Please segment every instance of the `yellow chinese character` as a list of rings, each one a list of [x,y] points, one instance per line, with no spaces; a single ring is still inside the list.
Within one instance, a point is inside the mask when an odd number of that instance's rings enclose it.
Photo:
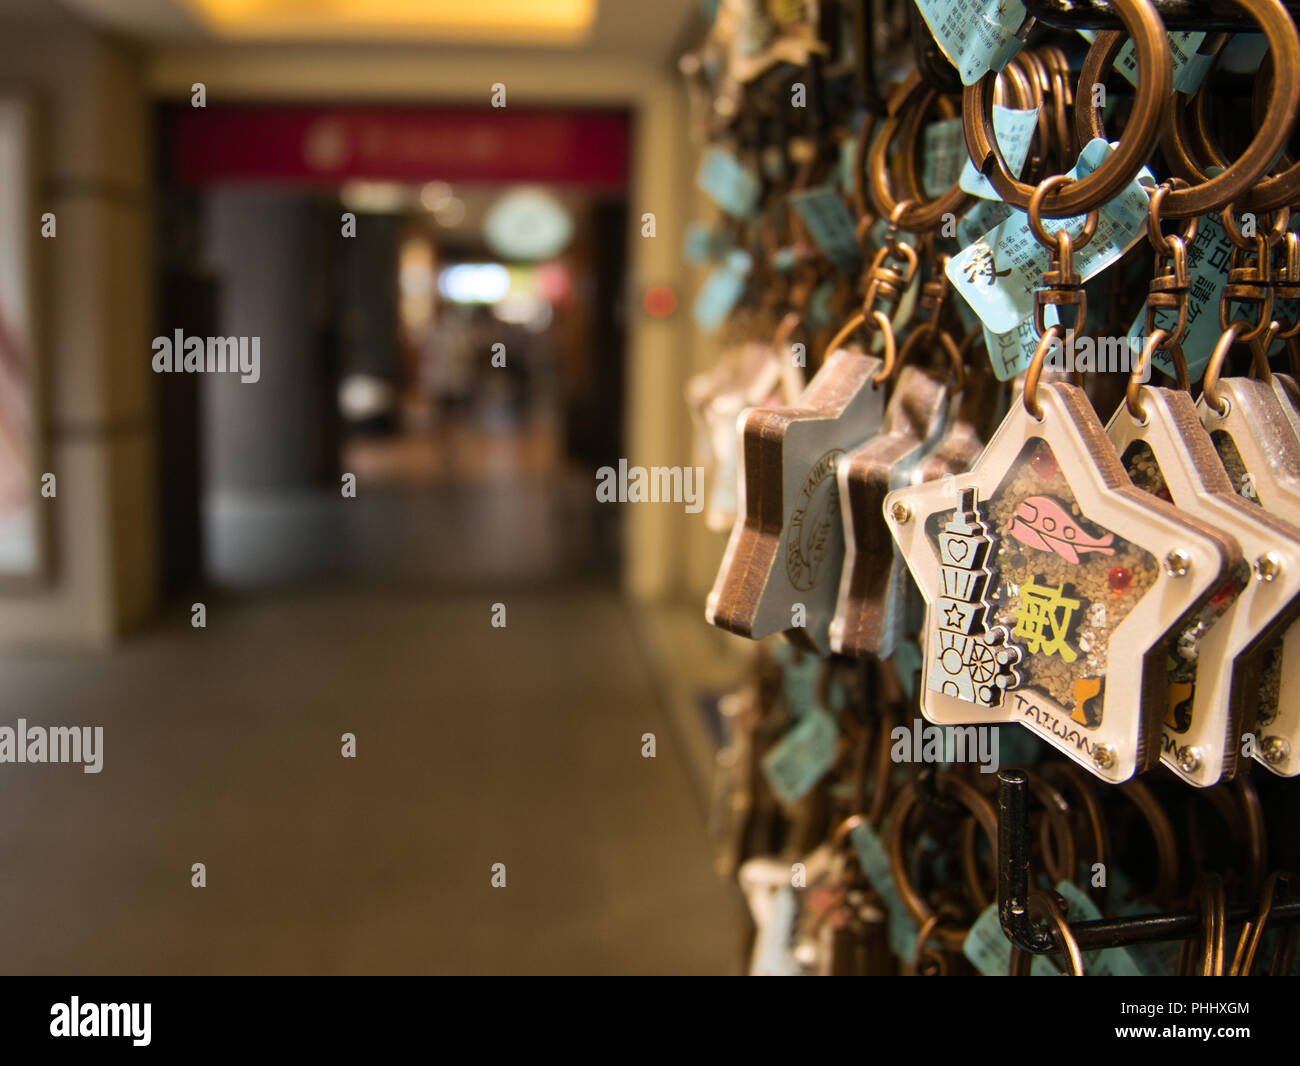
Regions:
[[[1024,640],[1030,653],[1059,654],[1066,663],[1074,662],[1079,655],[1067,645],[1065,638],[1069,628],[1072,612],[1080,606],[1080,601],[1062,595],[1063,586],[1037,585],[1034,578],[1019,587],[1020,604],[1015,613],[1017,623],[1014,636]]]

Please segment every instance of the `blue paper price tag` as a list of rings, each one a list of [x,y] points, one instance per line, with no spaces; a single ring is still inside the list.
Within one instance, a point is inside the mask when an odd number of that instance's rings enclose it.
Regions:
[[[744,218],[752,216],[758,207],[760,192],[759,178],[729,152],[715,146],[704,151],[696,178],[697,186],[709,196],[724,212],[733,217]]]
[[[850,840],[863,873],[884,902],[888,918],[888,936],[892,951],[902,959],[909,960],[915,955],[918,928],[897,890],[886,849],[871,826],[864,822],[851,831]]]
[[[979,315],[985,326],[995,334],[1009,333],[1033,312],[1033,292],[1050,266],[1051,254],[1031,233],[1026,213],[1017,212],[949,260],[946,271],[951,282]],[[1119,195],[1101,208],[1094,238],[1074,253],[1074,267],[1085,282],[1119,259],[1145,232],[1148,201],[1156,181],[1146,167]],[[1102,139],[1095,139],[1086,146],[1068,177],[1084,177],[1099,166],[1115,150]],[[1085,220],[1078,217],[1042,220],[1049,234],[1065,227],[1077,233]]]
[[[1011,172],[1016,178],[1020,177],[1038,121],[1039,108],[1026,110],[1007,108],[995,104],[993,108],[993,122],[995,135],[1004,160]],[[960,187],[969,194],[999,202],[1001,198],[986,177],[977,171],[966,149],[963,136],[962,149],[965,159],[960,178]]]
[[[1214,53],[1202,54],[1198,51],[1207,35],[1202,31],[1180,31],[1167,33],[1172,61],[1172,90],[1190,95],[1195,93],[1214,59]],[[1132,84],[1136,87],[1139,74],[1133,41],[1129,40],[1121,47],[1113,66]],[[1096,31],[1080,29],[1080,34],[1091,43],[1095,39]]]
[[[813,241],[830,262],[843,273],[856,277],[861,267],[861,253],[854,220],[841,195],[830,186],[823,186],[791,194],[789,198],[804,222]]]
[[[1142,976],[1142,970],[1126,948],[1119,947],[1088,952],[1083,954],[1084,972],[1090,976]],[[1072,882],[1063,880],[1056,885],[1056,890],[1068,903],[1068,922],[1089,921],[1101,919],[1102,914],[1088,894]]]
[[[945,193],[962,174],[964,165],[969,163],[968,151],[965,143],[962,118],[955,118],[929,123],[924,130],[923,148],[922,186],[927,196],[937,197]]]
[[[964,84],[972,85],[990,71],[1000,71],[1019,50],[1023,42],[1016,35],[1026,19],[1027,12],[1020,0],[916,0],[919,9],[940,48],[958,71]]]
[[[744,252],[734,252],[707,276],[698,293],[692,309],[693,318],[700,329],[707,332],[715,330],[722,325],[743,294],[749,269],[749,258]]]
[[[985,327],[984,332],[985,345],[995,376],[1002,381],[1011,380],[1028,369],[1040,339],[1036,334],[1032,317],[1023,320],[1011,332],[996,334]],[[1059,314],[1054,306],[1050,305],[1044,309],[1044,322],[1046,326],[1059,324]]]
[[[767,753],[762,760],[762,768],[769,785],[779,800],[788,805],[796,804],[817,784],[834,762],[838,751],[838,729],[830,714],[818,707],[811,707],[800,719]]]

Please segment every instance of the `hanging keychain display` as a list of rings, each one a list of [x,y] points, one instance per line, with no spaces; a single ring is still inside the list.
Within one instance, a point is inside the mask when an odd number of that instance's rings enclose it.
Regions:
[[[1289,862],[1287,795],[1300,764],[1300,386],[1267,364],[1300,370],[1300,239],[1287,210],[1300,201],[1300,163],[1287,153],[1300,105],[1300,37],[1284,4],[1262,0],[1215,10],[1223,33],[1165,27],[1152,0],[1114,0],[1110,28],[1076,38],[1060,30],[1096,16],[1049,0],[990,40],[975,13],[886,4],[846,52],[823,5],[814,18],[830,49],[825,63],[772,73],[716,100],[709,137],[758,175],[759,218],[787,219],[791,235],[760,250],[751,233],[749,287],[731,316],[768,315],[768,325],[739,339],[779,353],[790,311],[825,358],[797,400],[740,414],[731,530],[706,613],[715,626],[760,639],[747,680],[721,704],[727,726],[717,823],[754,915],[751,973],[1052,974],[1288,973],[1300,946],[1300,882],[1276,868]],[[772,402],[772,360],[751,390],[716,386],[696,408],[726,463],[725,427],[747,405]],[[1259,72],[1244,80],[1234,32],[1260,41]],[[743,20],[756,35],[785,23],[759,4]],[[786,252],[794,252],[809,282],[795,298]]]

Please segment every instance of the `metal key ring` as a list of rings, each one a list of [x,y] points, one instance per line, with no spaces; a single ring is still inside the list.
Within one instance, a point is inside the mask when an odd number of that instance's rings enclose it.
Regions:
[[[867,156],[867,167],[872,204],[881,215],[890,217],[898,228],[915,232],[923,232],[935,228],[947,213],[957,215],[970,197],[957,181],[942,195],[925,203],[910,203],[904,211],[895,214],[900,203],[891,192],[888,162],[888,149],[904,120],[914,135],[909,138],[908,151],[914,150],[916,132],[919,128],[919,118],[911,119],[912,114],[922,115],[937,94],[936,90],[923,81],[916,71],[895,92],[890,102],[888,115],[874,139]]]
[[[1143,345],[1138,359],[1130,375],[1125,394],[1125,403],[1131,417],[1141,425],[1147,424],[1147,415],[1141,403],[1141,393],[1146,374],[1146,368],[1150,363],[1153,353],[1169,335],[1164,329],[1157,329],[1148,337]]]
[[[939,914],[934,914],[919,929],[911,966],[912,976],[945,976],[947,972],[947,965],[942,953],[927,949],[926,945],[934,936],[941,920]],[[925,962],[929,963],[927,970],[922,970]]]
[[[1294,164],[1279,176],[1263,177],[1285,150],[1300,102],[1300,36],[1285,7],[1277,0],[1233,0],[1261,27],[1273,58],[1273,89],[1267,114],[1247,149],[1230,164],[1217,155],[1203,163],[1191,157],[1191,141],[1200,141],[1204,147],[1211,147],[1207,126],[1198,121],[1198,137],[1190,137],[1186,128],[1188,117],[1184,109],[1175,107],[1161,147],[1172,170],[1189,180],[1196,179],[1201,183],[1171,195],[1164,209],[1168,217],[1179,218],[1203,214],[1236,201],[1245,209],[1260,212],[1294,202],[1300,187],[1300,164]],[[1205,165],[1224,165],[1223,172],[1213,177],[1207,177]],[[1100,121],[1092,114],[1092,127],[1100,130]]]
[[[1039,770],[1044,779],[1057,786],[1058,790],[1068,789],[1067,804],[1071,797],[1077,797],[1080,802],[1075,809],[1080,812],[1086,835],[1087,850],[1083,852],[1085,863],[1091,858],[1090,867],[1098,863],[1109,869],[1110,843],[1109,832],[1096,797],[1091,789],[1092,778],[1087,776],[1072,763],[1048,763]],[[1100,909],[1104,911],[1107,892],[1107,884],[1090,886],[1090,892]],[[1076,839],[1076,854],[1081,850]]]
[[[1144,784],[1134,779],[1119,785],[1117,792],[1130,800],[1137,808],[1151,833],[1156,853],[1156,881],[1149,896],[1161,907],[1167,909],[1172,905],[1179,877],[1179,866],[1177,844],[1172,824],[1163,808]]]
[[[934,917],[934,911],[912,884],[907,875],[903,853],[903,836],[908,818],[919,801],[917,783],[911,780],[900,792],[890,814],[887,848],[896,887],[908,910],[918,925],[923,925]],[[990,801],[968,783],[950,775],[936,775],[936,787],[957,801],[977,818],[993,846],[996,867],[997,816]],[[934,929],[933,938],[947,950],[958,952],[962,950],[967,930],[939,925]],[[974,902],[981,908],[992,900],[982,899]]]
[[[1202,927],[1198,938],[1184,940],[1179,954],[1178,971],[1183,976],[1193,975],[1194,948],[1199,945],[1202,956],[1196,966],[1201,976],[1221,976],[1224,972],[1224,957],[1226,933],[1226,898],[1222,879],[1217,873],[1205,873],[1197,880],[1192,892],[1192,898],[1201,911]]]
[[[1253,920],[1246,923],[1241,932],[1232,962],[1228,969],[1228,976],[1250,976],[1256,954],[1270,919],[1277,888],[1281,884],[1284,896],[1294,891],[1297,881],[1294,875],[1281,871],[1271,873],[1265,881],[1261,891],[1259,908]]]
[[[1155,251],[1166,259],[1174,253],[1169,237],[1164,234],[1160,226],[1164,202],[1169,193],[1189,186],[1184,179],[1174,177],[1160,184],[1152,194],[1148,204],[1147,226],[1148,238]],[[1179,236],[1185,245],[1193,242],[1199,230],[1199,216],[1190,216],[1185,222],[1180,232],[1172,236]]]
[[[1057,323],[1049,326],[1040,339],[1025,375],[1024,387],[1021,398],[1028,413],[1037,421],[1043,421],[1043,409],[1037,401],[1037,391],[1047,355],[1061,340],[1062,329]]]
[[[1248,332],[1248,323],[1240,320],[1235,320],[1229,324],[1216,343],[1205,369],[1202,387],[1202,392],[1207,405],[1219,415],[1224,417],[1228,412],[1228,404],[1226,400],[1221,403],[1217,395],[1217,386],[1228,352],[1240,336]]]
[[[926,198],[920,166],[922,153],[917,150],[922,140],[928,108],[914,108],[898,132],[904,147],[898,154],[902,172],[901,183],[906,191],[903,200],[923,203]],[[933,101],[933,105],[938,112],[941,121],[959,117],[959,110],[949,97],[939,95]]]
[[[870,321],[880,331],[884,338],[884,360],[882,368],[872,379],[872,385],[878,388],[889,380],[896,360],[896,343],[892,323],[882,310],[871,311],[870,319],[865,311],[856,312],[827,345],[822,360],[823,364],[830,355],[841,346],[847,338]]]
[[[951,381],[949,386],[950,392],[957,393],[963,388],[965,368],[960,350],[951,335],[945,330],[929,322],[922,322],[914,328],[898,352],[894,369],[894,377],[912,353],[926,338],[932,338],[942,349],[948,360]]]
[[[1163,22],[1149,0],[1111,0],[1111,5],[1123,21],[1134,42],[1140,75],[1132,115],[1118,149],[1093,172],[1071,185],[1042,207],[1045,217],[1072,217],[1109,202],[1134,179],[1151,154],[1160,134],[1171,89],[1171,60]],[[992,87],[997,76],[991,72],[975,84],[966,87],[963,99],[963,125],[970,157],[1006,203],[1025,211],[1035,188],[1012,177],[996,139],[992,118]],[[1099,33],[1088,54],[1108,52],[1111,61],[1123,40],[1117,30]],[[1091,93],[1076,95],[1076,112],[1085,105],[1091,111]],[[1080,85],[1090,66],[1086,60]],[[1276,2],[1272,0],[1248,0],[1253,3]]]
[[[1044,180],[1035,188],[1030,198],[1027,209],[1028,221],[1030,228],[1035,237],[1044,247],[1053,248],[1058,245],[1063,228],[1049,234],[1042,222],[1044,200],[1053,190],[1063,185],[1072,185],[1076,180],[1063,175],[1055,175]],[[1094,207],[1086,213],[1083,229],[1076,235],[1069,235],[1074,250],[1084,247],[1094,237],[1099,221],[1099,211]]]
[[[1074,839],[1069,822],[1069,805],[1060,792],[1040,775],[1030,770],[1025,771],[1031,793],[1044,808],[1045,816],[1040,824],[1040,847],[1042,852],[1044,868],[1053,884],[1063,881],[1073,881],[1076,873],[1076,856]]]

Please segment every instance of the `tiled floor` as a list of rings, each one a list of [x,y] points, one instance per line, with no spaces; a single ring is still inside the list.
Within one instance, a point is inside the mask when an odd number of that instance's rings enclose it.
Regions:
[[[173,607],[170,620],[109,654],[0,657],[6,696],[0,724],[104,725],[104,766],[97,776],[68,765],[0,765],[0,969],[8,973],[709,973],[730,971],[737,919],[732,891],[712,873],[699,801],[627,608],[609,593],[586,592],[443,596],[397,585],[295,590],[210,600],[206,630],[190,629],[188,603]],[[493,598],[507,601],[507,628],[489,626]],[[644,732],[657,733],[658,758],[639,756]],[[357,759],[339,755],[344,731],[357,735]],[[190,887],[194,862],[206,863],[207,888]],[[491,866],[506,864],[507,888],[490,887]]]

